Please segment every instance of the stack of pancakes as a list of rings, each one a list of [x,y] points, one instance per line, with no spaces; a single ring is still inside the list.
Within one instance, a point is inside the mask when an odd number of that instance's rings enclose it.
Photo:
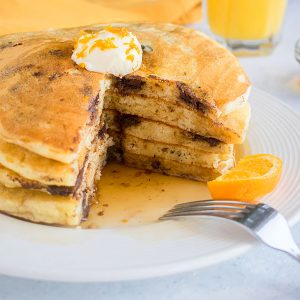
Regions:
[[[241,67],[233,55],[210,39],[194,30],[168,24],[113,24],[127,28],[137,36],[144,50],[142,67],[137,71],[121,78],[87,71],[76,65],[71,59],[74,39],[82,29],[87,32],[101,30],[103,25],[80,28],[33,33],[21,33],[0,38],[0,211],[37,222],[65,225],[77,225],[87,214],[89,206],[95,194],[95,182],[99,179],[108,153],[110,158],[122,161],[127,165],[202,181],[207,181],[215,178],[234,165],[234,144],[243,143],[251,111],[247,99],[250,85]]]
[[[110,142],[105,130],[102,112],[104,94],[108,83],[102,74],[93,74],[74,65],[69,58],[72,53],[73,42],[51,37],[44,39],[32,36],[26,39],[20,39],[9,36],[1,39],[0,50],[0,102],[0,209],[7,213],[37,222],[71,225],[76,225],[84,218],[88,211],[89,204],[95,193],[95,179],[100,176],[101,169],[105,162],[107,149]]]

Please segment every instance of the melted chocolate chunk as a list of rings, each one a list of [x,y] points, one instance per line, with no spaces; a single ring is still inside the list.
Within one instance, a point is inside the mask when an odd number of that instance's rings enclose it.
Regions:
[[[202,136],[197,134],[194,134],[190,132],[186,132],[186,135],[194,141],[204,141],[208,143],[211,147],[213,147],[217,146],[222,143],[221,141],[215,138]]]
[[[23,187],[21,188],[28,189],[39,190],[45,188],[50,194],[55,195],[68,196],[73,194],[74,187],[63,186],[59,186],[53,185],[45,186],[37,182],[31,182],[33,183],[23,181],[17,179],[20,184]]]
[[[35,77],[40,77],[44,75],[44,73],[40,71],[35,71],[35,72],[31,74]]]
[[[17,46],[22,45],[21,41],[20,43],[15,43],[17,44],[12,45],[12,47],[16,47]]]
[[[214,138],[208,137],[210,138],[206,137],[201,137],[202,139],[203,140],[207,142],[211,147],[213,147],[217,146],[222,143],[222,142]]]
[[[80,188],[83,178],[85,167],[88,160],[88,154],[87,154],[84,161],[82,166],[78,174],[76,181],[75,186],[61,186],[51,185],[47,186],[47,190],[50,194],[57,195],[66,196],[70,195],[77,196],[75,195],[79,188]],[[35,185],[31,186],[36,189],[38,187]],[[29,188],[31,187],[26,187]]]
[[[159,169],[161,165],[160,161],[156,160],[153,160],[151,164],[152,168],[155,169]]]
[[[118,89],[119,93],[123,94],[127,94],[131,92],[136,91],[141,89],[145,83],[140,76],[136,76],[132,77],[128,77],[130,78],[124,77],[120,77],[122,78],[116,77],[115,78],[115,82],[114,84],[117,89]]]
[[[90,114],[90,122],[91,124],[94,120],[96,116],[98,110],[99,98],[99,93],[93,100],[90,104],[89,109],[88,107],[88,111]]]
[[[194,109],[195,109],[202,112],[202,113],[206,113],[208,108],[207,105],[204,104],[200,102],[199,98],[197,96],[185,83],[178,82],[176,83],[178,90],[179,88],[180,95],[180,99]]]
[[[47,186],[47,190],[50,194],[54,195],[67,196],[72,195],[74,190],[74,187],[63,186],[59,186],[51,185],[52,186]]]
[[[82,166],[77,177],[75,185],[73,191],[73,193],[74,197],[77,191],[80,187],[83,179],[83,176],[86,164],[87,164],[88,158],[88,154],[87,154],[84,161]]]
[[[109,147],[107,153],[107,160],[109,161],[113,161],[122,162],[123,160],[123,149],[115,145]]]
[[[21,42],[14,44],[12,42],[8,42],[8,43],[0,45],[0,50],[1,50],[11,47],[16,47],[20,45],[22,45],[22,43]]]
[[[141,123],[140,117],[139,117],[135,115],[125,114],[121,114],[118,119],[119,122],[122,128],[125,128],[136,125],[140,123]]]
[[[41,189],[42,187],[42,185],[36,182],[37,183],[32,183],[21,181],[23,180],[16,179],[19,183],[24,189]]]
[[[92,197],[93,197],[93,192],[88,198],[87,196],[87,192],[85,189],[82,193],[82,198],[83,196],[82,203],[82,219],[80,220],[84,221],[86,220],[89,214],[90,209],[90,205]]]
[[[106,124],[102,126],[102,127],[98,132],[98,137],[99,139],[103,139],[106,132],[107,128]]]

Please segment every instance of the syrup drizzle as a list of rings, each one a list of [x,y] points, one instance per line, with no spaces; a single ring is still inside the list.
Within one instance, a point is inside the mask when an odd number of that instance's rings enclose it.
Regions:
[[[96,201],[92,206],[88,220],[82,224],[82,228],[111,228],[147,224],[155,222],[162,215],[176,204],[192,201],[209,199],[210,197],[206,184],[195,181],[158,174],[131,168],[115,163],[111,163],[104,168],[98,188],[98,193]],[[249,146],[246,143],[235,148],[236,158],[237,162],[243,156],[250,154]]]

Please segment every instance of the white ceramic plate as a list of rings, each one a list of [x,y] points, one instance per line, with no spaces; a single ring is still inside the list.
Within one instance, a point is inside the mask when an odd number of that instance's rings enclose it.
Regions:
[[[232,225],[225,224],[221,221],[210,221],[206,220],[192,221],[173,221],[122,229],[87,230],[59,228],[29,223],[6,216],[0,214],[0,273],[29,278],[62,281],[114,281],[146,278],[176,273],[204,267],[229,259],[242,253],[255,245],[255,241],[240,229]],[[300,118],[289,108],[275,98],[259,90],[253,90],[251,96],[252,116],[248,139],[252,153],[272,153],[282,158],[284,162],[284,170],[282,179],[276,191],[263,200],[279,209],[287,218],[291,224],[295,224],[300,218],[300,174],[299,170],[300,162]]]

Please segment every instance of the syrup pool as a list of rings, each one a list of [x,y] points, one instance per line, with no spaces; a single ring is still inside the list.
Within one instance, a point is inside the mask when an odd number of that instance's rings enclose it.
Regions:
[[[110,163],[104,168],[101,180],[98,184],[98,192],[96,200],[92,206],[88,220],[82,224],[82,228],[112,228],[146,224],[156,222],[158,218],[175,205],[181,203],[199,200],[209,199],[210,195],[206,184],[200,182],[158,174],[127,167],[123,165],[115,163]],[[243,156],[250,154],[249,144],[245,143],[235,148],[236,158],[237,162]]]

